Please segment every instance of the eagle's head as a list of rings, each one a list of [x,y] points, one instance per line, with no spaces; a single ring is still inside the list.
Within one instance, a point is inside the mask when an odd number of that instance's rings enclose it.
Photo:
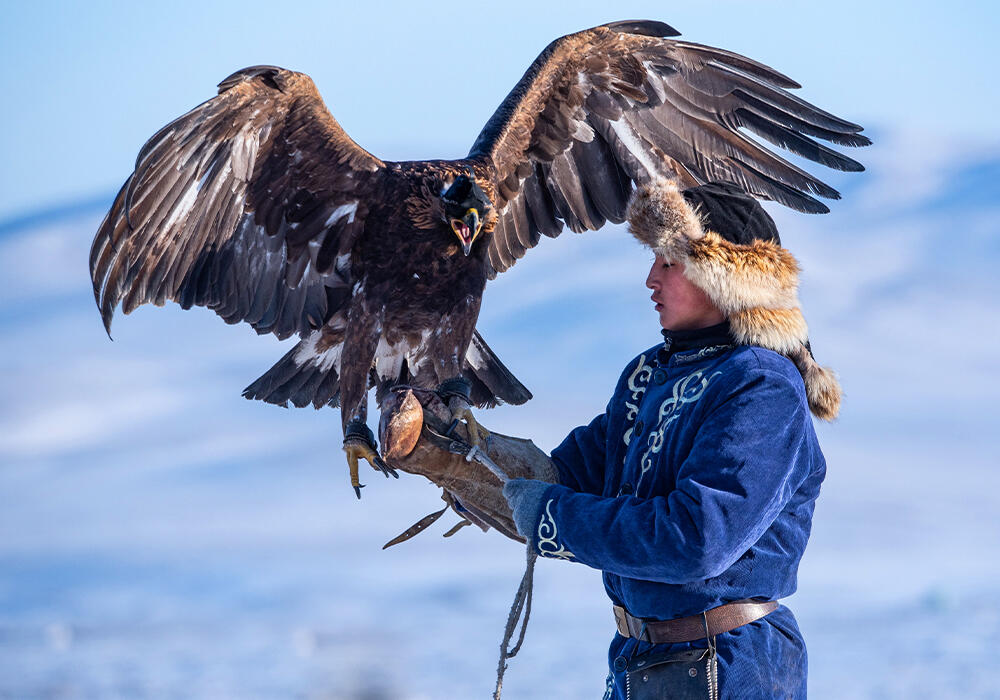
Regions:
[[[473,177],[464,174],[457,177],[451,185],[442,193],[441,198],[444,205],[444,217],[459,240],[465,255],[469,255],[473,243],[481,232],[484,223],[492,211],[492,203]]]

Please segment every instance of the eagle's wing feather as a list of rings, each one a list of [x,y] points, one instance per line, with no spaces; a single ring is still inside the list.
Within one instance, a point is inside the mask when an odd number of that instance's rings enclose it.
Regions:
[[[861,127],[824,111],[787,92],[799,84],[763,64],[722,49],[665,38],[678,32],[659,22],[631,21],[606,25],[563,37],[547,46],[485,125],[468,156],[494,166],[499,216],[487,256],[493,275],[508,268],[544,235],[557,236],[564,224],[574,231],[595,230],[607,221],[622,222],[632,184],[660,177],[674,178],[686,187],[718,179],[735,182],[757,197],[774,200],[800,211],[825,212],[828,208],[813,197],[840,198],[836,190],[774,153],[745,131],[805,158],[838,170],[859,171],[861,164],[815,141],[814,137],[849,147],[870,144]]]
[[[219,84],[219,94],[161,129],[140,151],[133,174],[124,184],[95,238],[89,262],[96,300],[108,331],[118,303],[127,314],[143,303],[163,304],[167,300],[211,308],[230,323],[247,321],[260,333],[270,332],[282,338],[320,326],[352,294],[348,252],[362,230],[374,186],[384,164],[352,141],[326,109],[310,77],[267,65],[240,70]]]

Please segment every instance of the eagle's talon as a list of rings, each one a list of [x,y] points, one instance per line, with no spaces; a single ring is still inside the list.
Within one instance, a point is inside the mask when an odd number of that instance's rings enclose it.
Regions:
[[[376,454],[376,460],[373,466],[384,474],[387,479],[391,476],[397,479],[399,478],[398,474],[395,469],[388,464],[380,456]]]
[[[490,437],[490,433],[478,423],[469,405],[465,404],[460,406],[453,411],[453,420],[456,421],[464,422],[467,430],[469,442],[472,446],[482,446],[485,441]]]
[[[388,478],[390,473],[398,477],[395,472],[378,454],[372,446],[364,442],[352,439],[345,442],[343,446],[347,459],[349,468],[351,483],[358,498],[362,498],[359,490],[365,486],[360,483],[358,471],[359,460],[364,459],[375,469],[382,472]]]
[[[386,462],[377,451],[373,449],[373,458],[369,460],[373,468],[382,473],[387,478],[392,476],[398,479],[398,474],[395,469]]]
[[[489,439],[490,433],[480,426],[472,413],[471,386],[468,380],[460,376],[446,380],[439,385],[436,391],[452,413],[452,421],[446,434],[451,435],[458,422],[465,422],[470,444],[474,446],[481,446],[481,440]]]

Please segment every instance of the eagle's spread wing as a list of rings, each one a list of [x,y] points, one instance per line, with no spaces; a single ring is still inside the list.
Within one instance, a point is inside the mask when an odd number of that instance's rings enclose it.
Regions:
[[[739,130],[744,128],[775,145],[834,169],[861,171],[861,164],[816,142],[811,136],[849,147],[870,144],[858,126],[819,109],[786,91],[801,86],[767,66],[728,51],[662,37],[678,35],[670,26],[654,21],[627,21],[605,25],[560,38],[543,51],[486,124],[468,157],[490,160],[495,168],[499,218],[488,254],[494,273],[504,271],[539,241],[539,235],[557,236],[565,223],[572,231],[597,230],[608,220],[621,223],[632,184],[658,177],[676,178],[686,187],[718,179],[738,183],[749,193],[807,212],[827,212],[828,208],[807,193],[839,199],[837,191],[767,149]]]
[[[126,314],[147,301],[161,306],[167,300],[211,308],[230,323],[247,320],[259,333],[271,332],[281,338],[319,326],[352,294],[348,252],[362,229],[371,193],[383,163],[353,142],[326,109],[309,76],[266,65],[240,70],[219,84],[219,94],[158,131],[141,149],[132,175],[123,186],[94,240],[89,261],[95,296],[107,330],[119,302]]]

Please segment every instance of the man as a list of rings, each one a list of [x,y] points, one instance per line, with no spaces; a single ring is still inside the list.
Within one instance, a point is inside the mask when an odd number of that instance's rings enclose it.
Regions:
[[[639,188],[628,208],[630,231],[657,254],[647,279],[665,342],[642,353],[626,367],[604,414],[573,431],[551,455],[559,473],[559,484],[516,478],[503,489],[519,531],[541,554],[601,568],[619,630],[610,647],[607,698],[697,697],[752,698],[803,698],[806,693],[806,649],[791,611],[775,601],[795,591],[797,566],[807,542],[814,505],[826,469],[809,413],[831,420],[839,409],[840,391],[834,375],[813,361],[797,299],[797,263],[781,245],[774,223],[759,204],[731,184],[714,183],[680,192],[668,182]]]

